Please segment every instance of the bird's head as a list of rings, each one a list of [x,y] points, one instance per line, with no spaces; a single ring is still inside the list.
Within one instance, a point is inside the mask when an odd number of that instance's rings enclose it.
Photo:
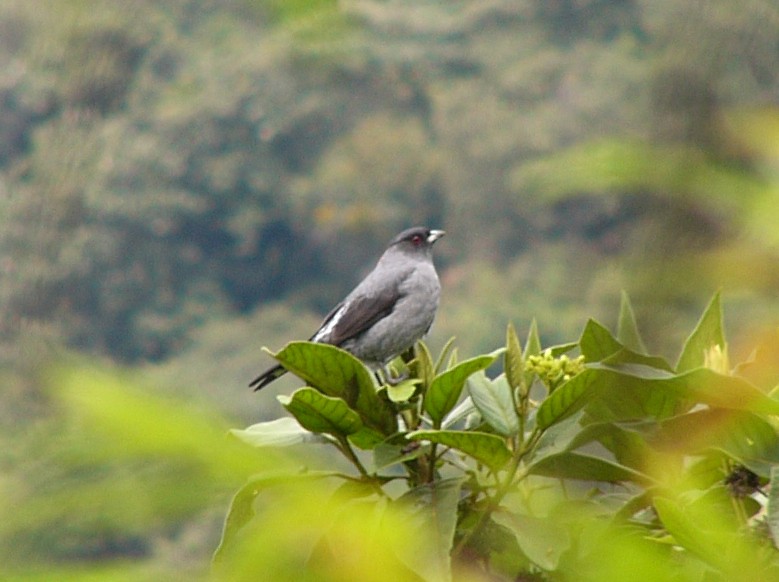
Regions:
[[[414,227],[403,231],[396,236],[390,243],[389,248],[395,248],[402,251],[414,253],[419,252],[428,253],[436,241],[445,235],[445,231],[432,229],[425,227]]]

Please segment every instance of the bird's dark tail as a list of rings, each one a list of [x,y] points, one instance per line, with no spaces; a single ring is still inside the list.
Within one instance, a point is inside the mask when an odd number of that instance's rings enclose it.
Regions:
[[[277,365],[267,370],[260,375],[249,384],[249,387],[253,387],[255,392],[279,378],[287,372],[281,365]]]

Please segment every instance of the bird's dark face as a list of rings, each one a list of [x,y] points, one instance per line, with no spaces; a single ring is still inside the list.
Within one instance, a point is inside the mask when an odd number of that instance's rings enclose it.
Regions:
[[[410,251],[430,249],[435,242],[446,233],[442,230],[435,230],[424,227],[414,227],[404,231],[399,234],[391,241],[390,246],[396,246]]]

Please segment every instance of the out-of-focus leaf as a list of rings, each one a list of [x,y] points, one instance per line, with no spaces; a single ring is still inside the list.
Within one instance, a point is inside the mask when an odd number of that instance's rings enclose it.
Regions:
[[[689,454],[698,454],[706,450],[716,448],[751,468],[763,477],[769,477],[771,467],[779,463],[779,437],[776,430],[769,422],[751,412],[716,408],[712,409],[696,410],[664,421],[649,441],[653,446]]]
[[[304,443],[332,443],[331,439],[323,435],[312,433],[301,426],[294,418],[284,417],[275,420],[252,425],[245,429],[231,429],[230,433],[247,444],[257,447],[268,447],[289,446]]]
[[[493,516],[495,522],[507,528],[513,533],[522,552],[533,562],[545,570],[552,571],[557,569],[562,555],[571,547],[571,539],[568,530],[563,526],[549,519],[544,519],[522,514],[516,512],[498,511]]]
[[[623,290],[621,294],[620,310],[617,330],[617,339],[626,347],[634,351],[645,355],[647,351],[639,333],[634,312],[627,293]]]
[[[543,457],[534,462],[528,469],[530,473],[554,478],[587,480],[609,482],[634,481],[640,483],[645,483],[649,480],[647,476],[630,468],[602,458],[574,452],[566,452]]]
[[[435,426],[440,426],[441,421],[448,412],[453,409],[460,397],[463,388],[468,377],[479,370],[483,370],[490,366],[503,350],[501,349],[490,354],[463,361],[435,378],[425,396],[424,407],[433,421]]]
[[[432,573],[427,567],[424,574],[433,575],[435,580],[451,580],[451,563],[450,554],[454,536],[458,513],[457,509],[460,498],[460,493],[464,478],[451,478],[420,486],[406,493],[398,499],[397,503],[410,507],[410,515],[412,522],[410,526],[412,531],[426,530],[434,534],[435,561]]]
[[[369,370],[359,360],[349,353],[334,346],[311,342],[291,342],[273,357],[289,370],[309,384],[327,395],[343,399],[353,410],[357,411],[364,423],[386,435],[394,433],[397,429],[396,417],[389,402],[379,397]]]
[[[501,375],[493,380],[489,379],[483,370],[471,376],[468,380],[469,393],[474,404],[481,414],[484,421],[499,433],[505,436],[514,436],[519,430],[519,420],[512,395],[512,389],[505,375]]]
[[[329,478],[338,475],[333,472],[311,472],[303,474],[264,475],[251,478],[232,498],[223,526],[221,539],[212,559],[215,563],[220,561],[229,547],[234,541],[239,531],[250,522],[255,515],[254,502],[260,492],[269,487],[281,485],[285,483],[292,483]]]
[[[779,547],[779,487],[772,486],[769,491],[767,507],[767,522],[775,547]],[[772,484],[779,484],[779,465],[775,465],[771,470],[770,480]]]
[[[511,458],[511,454],[502,438],[488,433],[474,432],[434,430],[422,430],[407,434],[407,438],[414,440],[425,440],[454,448],[470,456],[480,463],[488,466],[493,470],[500,470]]]
[[[723,328],[723,317],[719,291],[713,297],[693,331],[686,341],[676,366],[677,372],[682,373],[704,365],[706,352],[714,346],[719,346],[724,350],[726,345]]]
[[[514,327],[510,322],[507,327],[506,336],[506,350],[504,354],[504,369],[505,377],[511,389],[516,390],[525,383],[524,362],[521,345]]]
[[[364,425],[356,412],[350,409],[342,399],[327,396],[312,388],[301,388],[290,396],[282,395],[276,397],[279,401],[297,420],[302,427],[314,433],[326,433],[338,436],[347,436],[360,430]]]

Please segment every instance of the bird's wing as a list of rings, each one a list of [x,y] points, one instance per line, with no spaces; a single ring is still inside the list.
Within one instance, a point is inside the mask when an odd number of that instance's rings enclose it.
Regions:
[[[391,286],[380,291],[351,298],[337,306],[328,315],[317,333],[313,335],[312,340],[336,345],[340,345],[345,341],[359,335],[371,327],[378,321],[390,314],[401,295],[398,286]]]

